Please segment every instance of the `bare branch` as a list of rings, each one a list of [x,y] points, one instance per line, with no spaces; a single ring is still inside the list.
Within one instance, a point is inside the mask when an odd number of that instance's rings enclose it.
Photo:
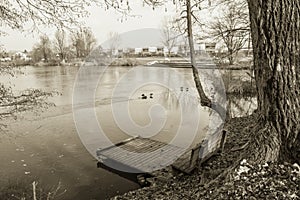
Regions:
[[[90,6],[93,2],[94,5],[99,5],[98,0],[84,0],[80,1],[76,0],[75,1],[57,0],[2,0],[0,3],[0,25],[3,26],[9,27],[13,29],[24,30],[24,23],[29,24],[28,23],[32,25],[30,29],[32,30],[36,29],[40,25],[47,25],[45,26],[53,25],[59,27],[71,28],[74,25],[80,25],[78,18],[87,16],[88,12],[86,11],[86,7]]]

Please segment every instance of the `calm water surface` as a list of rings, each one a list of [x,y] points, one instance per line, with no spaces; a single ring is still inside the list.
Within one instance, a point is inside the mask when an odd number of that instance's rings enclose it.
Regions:
[[[39,115],[25,114],[20,119],[9,123],[8,134],[14,137],[4,137],[2,140],[0,157],[1,161],[0,167],[1,185],[5,185],[14,180],[21,180],[25,181],[38,180],[44,187],[49,188],[61,183],[63,195],[61,199],[102,199],[137,188],[138,185],[102,169],[96,169],[96,161],[92,155],[99,146],[100,141],[92,135],[87,134],[84,143],[89,145],[90,154],[80,141],[77,132],[80,127],[76,129],[73,116],[72,107],[79,113],[86,113],[91,110],[95,111],[99,124],[110,141],[117,142],[135,135],[141,135],[169,143],[176,135],[177,131],[180,127],[187,132],[194,131],[196,135],[191,145],[199,142],[220,123],[214,112],[198,105],[197,93],[194,86],[190,69],[176,69],[176,73],[181,74],[185,81],[170,75],[169,71],[163,68],[144,68],[139,70],[129,71],[133,68],[121,67],[111,67],[106,70],[102,78],[98,80],[98,74],[88,72],[82,77],[84,81],[74,84],[80,67],[63,66],[45,67],[29,67],[22,68],[24,74],[20,74],[15,77],[3,76],[1,80],[14,86],[14,91],[18,92],[28,88],[37,88],[47,91],[59,91],[61,95],[49,99],[56,104],[56,108],[51,108]],[[255,108],[256,104],[255,99],[237,99],[229,103],[230,112],[232,116],[242,116],[246,112],[251,113]],[[80,120],[84,125],[81,131],[94,130],[89,118],[83,114]],[[75,101],[72,94],[75,85],[81,94]],[[172,85],[172,89],[156,83],[161,80]],[[95,87],[89,87],[88,83],[92,83],[95,78],[99,81]],[[116,123],[116,118],[121,122],[125,121],[130,116],[130,123]],[[193,115],[199,117],[199,122],[192,119]],[[143,84],[145,80],[154,81],[150,84]],[[94,94],[95,98],[91,100],[88,94]],[[183,143],[187,143],[184,136],[180,139]],[[120,112],[123,108],[127,108],[127,112]],[[143,93],[148,99],[142,98]],[[153,129],[155,134],[148,131]],[[115,108],[117,113],[112,113]],[[182,123],[182,117],[186,120]]]

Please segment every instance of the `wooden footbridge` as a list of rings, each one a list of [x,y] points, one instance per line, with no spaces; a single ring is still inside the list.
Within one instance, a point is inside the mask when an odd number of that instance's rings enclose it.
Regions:
[[[226,130],[220,130],[210,137],[204,140],[199,144],[190,149],[186,150],[180,147],[168,144],[147,138],[143,138],[138,136],[130,138],[107,148],[97,150],[98,163],[98,167],[101,167],[117,173],[123,174],[127,172],[130,174],[134,173],[139,174],[151,174],[152,171],[171,165],[173,169],[189,174],[200,164],[222,149],[224,145],[226,136]],[[117,169],[111,166],[118,166],[118,171]],[[181,155],[180,157],[176,157],[173,155]]]

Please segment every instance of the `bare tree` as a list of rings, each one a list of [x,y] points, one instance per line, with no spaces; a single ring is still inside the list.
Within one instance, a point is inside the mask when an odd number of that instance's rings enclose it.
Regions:
[[[34,47],[32,53],[35,61],[39,61],[43,60],[44,62],[48,62],[52,55],[52,49],[50,40],[48,36],[47,35],[43,35],[41,36],[40,37],[40,41]]]
[[[177,39],[179,35],[175,33],[174,25],[174,21],[176,21],[169,17],[165,17],[162,22],[161,28],[162,42],[164,46],[168,49],[168,55],[170,56],[171,51],[174,46],[175,48],[176,42],[177,44]]]
[[[55,35],[55,39],[54,43],[56,52],[58,53],[61,61],[66,59],[68,48],[67,49],[66,35],[65,31],[61,29],[60,29],[56,31]]]
[[[84,39],[83,30],[80,28],[79,30],[72,34],[71,38],[72,44],[72,45],[75,49],[77,59],[78,58],[83,58],[85,55],[84,48],[85,50]]]
[[[84,32],[85,42],[85,51],[86,55],[89,55],[94,48],[95,48],[97,40],[96,39],[92,31],[91,30],[91,29],[86,28]]]
[[[210,35],[222,41],[226,46],[228,51],[228,55],[227,55],[230,65],[234,64],[234,61],[237,54],[244,46],[249,39],[250,25],[247,3],[245,0],[236,0],[234,1],[229,1],[223,8],[223,12],[222,16],[216,19],[210,26],[211,31]]]
[[[72,34],[71,41],[72,39],[72,44],[75,49],[77,58],[83,58],[87,56],[92,51],[95,46],[96,42],[96,40],[92,32],[89,28],[83,27],[82,26],[79,30]]]
[[[204,91],[199,77],[198,70],[196,67],[195,53],[194,48],[194,44],[192,26],[192,17],[197,18],[193,15],[192,8],[193,7],[196,5],[196,6],[202,2],[203,2],[203,0],[193,5],[191,5],[191,0],[186,0],[185,4],[186,8],[186,17],[187,29],[187,33],[190,50],[190,56],[192,68],[193,72],[194,80],[200,99],[202,105],[205,106],[212,107],[212,103],[210,99],[207,97]],[[221,117],[225,117],[220,113],[225,113],[222,111],[218,112],[221,114]],[[219,105],[217,111],[219,111],[220,110]]]
[[[111,54],[114,54],[115,52],[121,44],[122,41],[121,40],[120,34],[116,32],[109,32],[108,37],[108,42],[109,48],[111,52]]]

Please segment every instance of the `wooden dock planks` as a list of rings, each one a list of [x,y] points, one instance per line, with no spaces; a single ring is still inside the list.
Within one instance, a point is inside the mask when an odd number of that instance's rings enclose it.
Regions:
[[[172,161],[171,157],[179,153],[185,151],[181,148],[173,145],[166,144],[155,140],[147,139],[149,138],[134,137],[116,144],[116,145],[106,148],[97,150],[97,155],[100,160],[103,160],[103,163],[107,162],[115,162],[120,163],[129,167],[135,170],[147,172],[152,171],[153,168],[163,166],[167,164],[170,165],[173,161],[179,157],[175,157]]]
[[[136,137],[130,138],[107,148],[97,150],[97,155],[101,163],[109,165],[113,163],[124,166],[132,171],[136,171],[140,173],[147,173],[157,169],[171,165],[175,169],[183,172],[189,174],[195,169],[198,164],[203,162],[220,150],[222,150],[226,139],[226,131],[224,130],[218,132],[208,139],[204,140],[198,145],[190,150],[186,151],[183,148],[172,145],[166,144],[165,143],[147,138]]]

